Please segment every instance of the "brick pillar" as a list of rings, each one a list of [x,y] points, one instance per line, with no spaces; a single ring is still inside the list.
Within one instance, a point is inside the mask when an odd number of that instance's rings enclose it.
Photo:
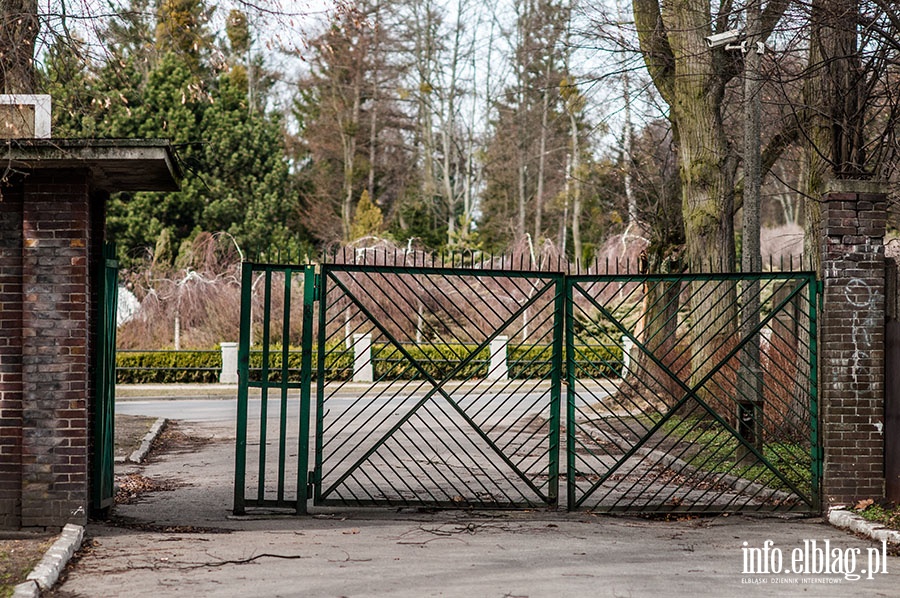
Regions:
[[[885,261],[883,241],[887,206],[886,195],[878,184],[862,181],[838,181],[838,185],[824,197],[822,270],[824,281],[824,291],[820,342],[822,429],[824,456],[823,494],[827,505],[848,504],[858,499],[883,497],[885,489],[884,466],[884,389]]]
[[[67,522],[86,522],[89,492],[88,453],[90,441],[89,411],[93,294],[90,263],[97,260],[102,227],[89,190],[90,173],[79,168],[35,172],[6,181],[0,193],[0,382],[0,528],[37,527],[63,527]]]
[[[21,518],[22,404],[22,272],[22,185],[9,185],[0,189],[0,274],[0,529],[14,529],[19,527]]]
[[[88,412],[90,307],[89,260],[91,244],[91,221],[87,172],[75,170],[45,171],[26,179],[24,187],[23,234],[23,413],[22,444],[23,453],[22,526],[61,526],[68,522],[85,522],[88,505],[88,459],[89,437]]]
[[[143,140],[19,140],[5,145],[9,171],[0,183],[0,529],[33,528],[59,528],[68,522],[85,523],[90,503],[92,432],[97,336],[98,283],[103,274],[102,242],[104,238],[106,202],[111,191],[177,191],[180,173],[168,143]]]

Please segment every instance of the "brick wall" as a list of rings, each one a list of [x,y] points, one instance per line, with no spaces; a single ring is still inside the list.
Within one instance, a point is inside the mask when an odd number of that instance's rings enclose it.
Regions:
[[[846,181],[843,188],[827,194],[824,200],[824,234],[822,264],[824,283],[820,355],[820,367],[824,472],[823,487],[825,502],[830,505],[845,504],[864,498],[878,499],[884,496],[884,335],[885,313],[885,263],[883,242],[887,209],[886,196],[867,183]]]
[[[4,453],[4,469],[0,469],[0,500],[3,504],[2,527],[59,527],[68,522],[85,522],[88,507],[90,426],[88,414],[90,391],[90,349],[92,297],[91,260],[95,252],[97,220],[92,213],[87,171],[69,169],[34,173],[3,189],[4,200],[1,206],[3,238],[0,245],[0,273],[3,335],[0,345],[0,400],[4,412],[0,427],[0,448]]]
[[[22,269],[22,185],[18,184],[0,188],[0,284],[0,528],[17,528],[21,520],[21,488],[22,426],[22,289],[21,277]]]

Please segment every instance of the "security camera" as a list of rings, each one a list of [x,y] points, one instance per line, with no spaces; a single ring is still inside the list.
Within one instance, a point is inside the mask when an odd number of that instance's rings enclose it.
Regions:
[[[705,37],[705,40],[709,48],[713,49],[737,42],[743,37],[743,32],[740,30],[732,30],[721,33],[719,33]]]

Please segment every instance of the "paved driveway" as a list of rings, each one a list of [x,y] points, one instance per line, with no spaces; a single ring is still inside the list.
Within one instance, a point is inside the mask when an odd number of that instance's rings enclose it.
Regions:
[[[405,510],[319,511],[308,517],[231,518],[233,462],[233,423],[226,421],[183,421],[167,452],[144,466],[126,466],[120,473],[131,471],[173,489],[145,494],[139,503],[117,507],[117,524],[94,523],[87,527],[91,545],[56,594],[62,596],[403,596],[528,597],[553,596],[897,596],[900,560],[892,556],[877,564],[879,573],[866,573],[882,555],[879,546],[828,526],[818,519],[724,517],[667,521],[595,516],[588,513],[443,511],[434,513]],[[771,566],[798,567],[798,573],[761,573],[760,557]],[[827,541],[830,573],[820,573]]]

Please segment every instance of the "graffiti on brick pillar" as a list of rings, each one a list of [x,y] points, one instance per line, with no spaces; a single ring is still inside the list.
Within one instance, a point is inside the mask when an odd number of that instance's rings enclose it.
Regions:
[[[863,280],[854,277],[847,285],[844,290],[844,294],[848,303],[854,307],[851,324],[851,341],[854,349],[851,356],[852,368],[852,375],[855,386],[854,391],[859,392],[858,377],[861,362],[868,360],[872,341],[870,331],[877,324],[874,320],[875,297],[869,285]]]

